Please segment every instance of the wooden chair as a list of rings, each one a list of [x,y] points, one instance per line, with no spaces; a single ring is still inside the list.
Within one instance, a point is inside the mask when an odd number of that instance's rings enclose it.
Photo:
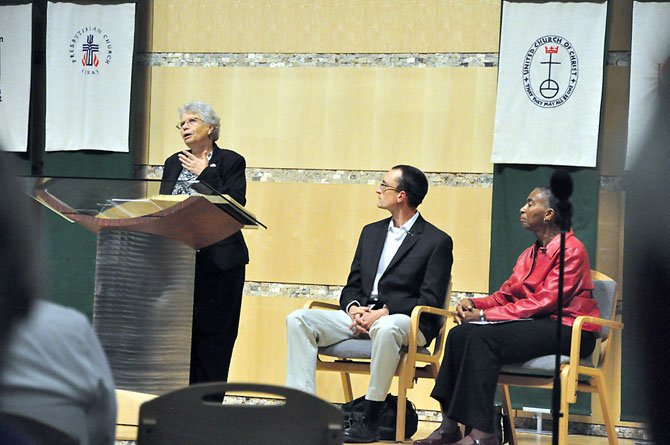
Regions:
[[[578,316],[574,322],[570,355],[561,357],[561,386],[560,409],[562,416],[559,420],[559,445],[567,445],[569,405],[576,402],[577,391],[596,393],[599,398],[607,432],[609,445],[616,445],[618,441],[609,405],[605,378],[608,352],[612,349],[613,333],[619,331],[624,327],[621,322],[615,321],[617,296],[616,283],[609,277],[596,271],[591,271],[594,285],[593,297],[598,301],[601,317]],[[524,363],[503,366],[498,381],[503,408],[510,415],[511,433],[511,445],[517,444],[514,417],[509,394],[509,386],[519,386],[552,389],[555,361],[554,355],[535,358]],[[581,338],[581,328],[584,322],[601,326],[599,341],[591,357],[580,360],[579,353]]]
[[[398,402],[396,432],[396,441],[403,441],[405,437],[405,423],[407,390],[413,388],[415,380],[419,378],[437,379],[450,312],[447,309],[449,305],[451,294],[451,279],[446,297],[444,309],[427,306],[418,306],[414,308],[411,314],[409,345],[403,349],[395,375],[398,376]],[[325,347],[319,348],[316,369],[323,371],[332,371],[340,373],[346,402],[353,400],[353,395],[350,374],[370,374],[371,340],[367,339],[350,339]],[[433,314],[443,317],[442,325],[438,335],[433,341],[432,352],[429,348],[417,346],[419,327],[419,320],[422,314]],[[339,309],[339,304],[316,301],[306,303],[305,308]]]

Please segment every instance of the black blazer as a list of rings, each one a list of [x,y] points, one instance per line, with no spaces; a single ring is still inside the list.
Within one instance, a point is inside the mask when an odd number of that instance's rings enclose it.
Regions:
[[[220,193],[229,195],[244,207],[246,203],[246,182],[245,173],[246,163],[244,157],[233,151],[219,148],[215,143],[214,148],[208,167],[198,176],[198,180],[205,183]],[[249,262],[248,250],[241,231],[239,231],[229,237],[203,249],[199,253],[211,256],[213,260],[220,269],[224,270],[243,265]],[[181,164],[178,158],[179,151],[165,160],[160,190],[160,194],[171,194],[182,168]],[[204,194],[213,194],[208,188],[200,187],[198,191]]]
[[[391,314],[401,313],[409,316],[416,305],[425,305],[443,308],[449,282],[453,260],[452,250],[453,244],[451,237],[419,216],[380,279],[378,286],[378,303],[386,306]],[[344,311],[351,302],[357,302],[363,306],[367,305],[369,300],[388,229],[390,218],[364,226],[362,230],[347,282],[341,293],[340,306]],[[441,318],[428,314],[421,317],[420,324],[421,331],[429,342],[438,334]]]

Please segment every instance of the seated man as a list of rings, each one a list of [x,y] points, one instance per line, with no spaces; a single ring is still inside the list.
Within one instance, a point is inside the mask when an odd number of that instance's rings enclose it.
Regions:
[[[452,265],[452,240],[448,235],[423,219],[417,209],[427,192],[428,184],[426,177],[419,169],[399,164],[386,173],[376,192],[378,196],[377,207],[390,211],[391,217],[365,226],[362,230],[347,282],[341,293],[339,311],[304,309],[293,312],[287,318],[288,340],[288,352],[286,386],[315,394],[315,367],[318,347],[330,345],[346,339],[361,337],[372,338],[371,377],[366,396],[367,403],[361,421],[346,429],[344,434],[346,442],[373,442],[378,440],[378,415],[388,392],[399,361],[401,347],[409,343],[410,313],[416,305],[443,307]],[[439,329],[439,318],[425,315],[420,322],[420,346],[426,345],[435,337]]]

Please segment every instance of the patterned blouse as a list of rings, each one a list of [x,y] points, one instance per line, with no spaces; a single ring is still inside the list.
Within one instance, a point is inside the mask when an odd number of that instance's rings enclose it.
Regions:
[[[197,177],[194,173],[182,167],[182,169],[176,182],[171,195],[176,195],[185,194],[192,195],[198,192],[191,187],[193,184],[198,182]],[[213,152],[209,152],[206,159],[210,162]]]

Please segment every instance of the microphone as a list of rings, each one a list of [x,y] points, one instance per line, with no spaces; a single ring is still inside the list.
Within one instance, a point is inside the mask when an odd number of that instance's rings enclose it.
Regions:
[[[552,174],[550,182],[550,186],[552,193],[559,201],[568,201],[573,191],[573,184],[571,176],[567,170],[563,169],[558,169]]]
[[[550,188],[552,193],[558,201],[556,212],[558,213],[558,224],[561,230],[567,231],[571,228],[572,206],[569,199],[573,191],[573,183],[570,173],[565,169],[558,169],[552,174],[550,182]]]

